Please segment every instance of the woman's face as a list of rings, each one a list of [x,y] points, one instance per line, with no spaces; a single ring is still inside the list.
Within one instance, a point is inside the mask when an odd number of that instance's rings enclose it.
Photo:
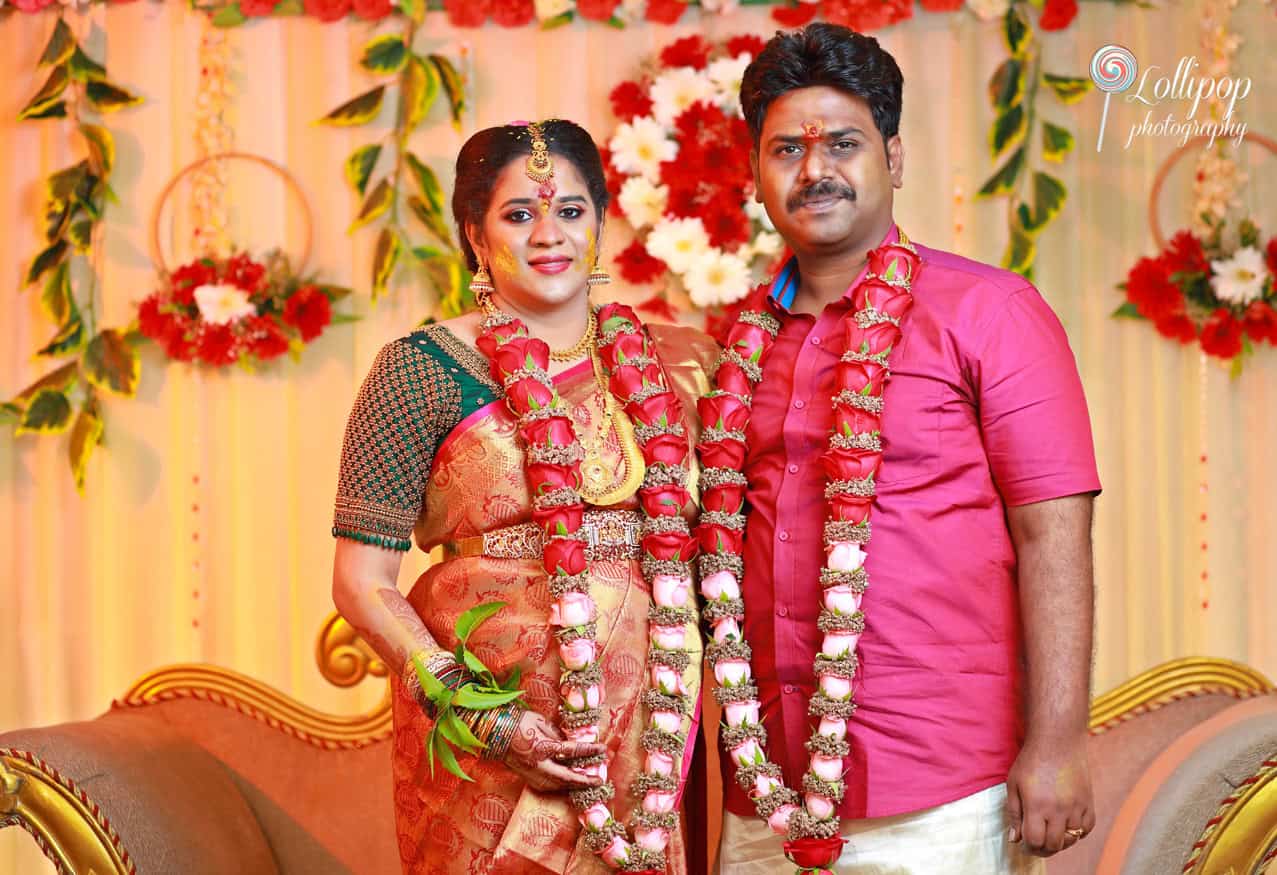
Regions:
[[[525,175],[526,159],[523,155],[507,164],[499,175],[481,229],[471,229],[471,240],[480,262],[488,267],[498,296],[523,312],[552,310],[586,292],[586,281],[597,256],[599,220],[582,176],[570,161],[553,153],[555,197],[548,204],[539,197],[540,184]]]

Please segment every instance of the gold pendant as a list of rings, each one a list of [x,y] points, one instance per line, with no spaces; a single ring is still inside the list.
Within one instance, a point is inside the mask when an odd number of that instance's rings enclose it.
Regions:
[[[642,454],[635,437],[632,423],[623,411],[617,409],[610,419],[610,424],[618,439],[624,462],[624,474],[619,484],[609,477],[610,470],[601,458],[592,454],[588,455],[581,465],[582,483],[580,494],[588,503],[598,506],[609,506],[625,500],[634,495],[642,484],[646,471]]]

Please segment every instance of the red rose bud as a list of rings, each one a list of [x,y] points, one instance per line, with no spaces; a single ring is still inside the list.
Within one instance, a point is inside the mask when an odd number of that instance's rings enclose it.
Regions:
[[[701,549],[705,554],[740,554],[743,547],[743,532],[713,523],[697,525],[695,533]]]
[[[670,434],[661,434],[650,439],[642,448],[645,461],[649,465],[659,462],[671,465],[678,465],[683,464],[687,457],[689,448],[686,436]]]
[[[821,455],[820,459],[828,478],[842,480],[852,480],[863,479],[875,473],[880,465],[883,453],[866,450],[834,447],[827,450]]]
[[[680,417],[681,408],[676,397],[671,392],[664,392],[650,397],[639,404],[632,403],[626,404],[625,411],[634,421],[650,426],[665,426],[678,421]]]
[[[786,841],[783,845],[784,853],[791,862],[803,868],[832,867],[839,857],[846,840],[838,836],[822,839],[807,837],[792,841]]]
[[[697,447],[703,467],[721,467],[739,471],[743,464],[746,453],[745,445],[740,441],[733,439],[724,439],[719,441],[698,443]]]
[[[644,536],[641,541],[642,550],[652,558],[660,560],[681,559],[686,552],[687,546],[691,539],[688,535],[677,532],[665,532],[663,533],[652,533]]]
[[[739,366],[731,362],[723,362],[719,367],[714,381],[717,388],[738,395],[750,395],[753,391],[751,383]]]
[[[580,574],[585,571],[587,563],[584,542],[570,538],[555,537],[546,541],[543,548],[543,568],[548,574],[564,576]]]
[[[916,276],[920,261],[920,256],[899,244],[886,244],[868,253],[868,271],[878,276],[912,280]],[[894,261],[895,271],[891,274],[890,269]]]
[[[738,320],[732,328],[727,337],[725,346],[734,350],[747,360],[751,360],[761,363],[762,359],[773,342],[772,335],[758,326]]]
[[[516,381],[506,388],[507,399],[513,409],[517,414],[522,415],[530,411],[543,409],[550,406],[554,398],[554,390],[550,387],[531,377],[526,377]]]
[[[648,353],[646,335],[639,333],[619,335],[612,343],[607,344],[601,348],[600,353],[602,359],[608,370],[612,371],[629,361]]]
[[[566,487],[576,489],[580,488],[581,483],[579,464],[561,465],[537,462],[528,464],[526,468],[526,476],[530,491],[534,496],[544,494],[557,489]]]
[[[501,345],[514,338],[527,337],[527,330],[523,323],[517,319],[510,322],[496,327],[481,334],[476,340],[476,345],[487,357],[491,359],[496,349]]]
[[[520,433],[526,445],[564,447],[568,446],[577,439],[574,425],[570,419],[560,416],[533,420],[520,426]]]
[[[630,306],[618,303],[609,303],[600,308],[597,314],[600,334],[605,334],[618,329],[628,332],[635,332],[641,323]]]
[[[639,490],[639,499],[644,513],[650,517],[679,515],[682,511],[691,501],[691,495],[687,489],[671,484],[665,484],[660,486],[646,487]]]
[[[912,303],[912,294],[892,286],[879,279],[869,279],[858,285],[853,296],[853,305],[857,310],[868,306],[895,318],[902,317]]]
[[[616,368],[612,373],[609,384],[614,394],[621,399],[628,399],[649,385],[663,385],[663,374],[659,366],[654,363],[642,369],[631,365],[622,365]]]
[[[697,403],[697,408],[704,426],[730,430],[743,430],[748,423],[751,410],[742,401],[732,395],[724,393],[718,393],[701,397]]]
[[[831,518],[837,520],[857,523],[862,523],[869,518],[873,499],[847,494],[838,494],[828,501]]]
[[[537,367],[543,369],[548,368],[549,358],[549,347],[543,340],[527,337],[516,337],[499,346],[491,357],[494,363],[501,368],[503,373],[508,374],[521,369]]]
[[[881,432],[881,418],[876,414],[843,404],[834,404],[834,425],[837,432],[846,436],[850,436],[856,433],[870,433]]]
[[[836,366],[836,381],[839,389],[847,390],[859,395],[878,396],[882,394],[886,378],[886,368],[874,362],[840,362]]]
[[[583,519],[584,504],[578,504],[540,509],[534,509],[532,515],[535,522],[540,527],[547,538],[575,533],[581,527]]]
[[[846,350],[866,354],[877,354],[889,352],[899,340],[901,335],[900,329],[890,323],[881,323],[865,328],[860,327],[853,319],[845,322]]]
[[[716,511],[728,513],[739,513],[744,503],[745,486],[736,484],[725,484],[713,487],[705,491],[702,497],[702,503],[705,511]]]

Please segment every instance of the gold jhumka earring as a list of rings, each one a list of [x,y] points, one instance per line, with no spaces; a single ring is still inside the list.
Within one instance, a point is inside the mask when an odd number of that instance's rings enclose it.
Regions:
[[[469,284],[469,288],[475,299],[477,306],[487,311],[491,305],[491,297],[495,289],[490,276],[485,265],[480,261],[477,271],[473,275]]]

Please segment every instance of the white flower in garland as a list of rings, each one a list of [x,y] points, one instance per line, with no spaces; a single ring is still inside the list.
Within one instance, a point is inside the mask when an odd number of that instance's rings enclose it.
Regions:
[[[740,5],[740,0],[700,0],[700,4],[703,10],[707,12],[713,12],[723,15],[729,14],[735,11]]]
[[[233,285],[227,284],[206,284],[195,288],[193,295],[201,317],[206,322],[212,324],[226,324],[256,314],[256,308],[245,291]]]
[[[765,206],[751,198],[744,204],[744,211],[749,218],[760,225],[768,231],[775,231],[775,227],[766,211]]]
[[[657,121],[668,128],[673,126],[679,115],[698,101],[714,101],[716,97],[714,84],[707,75],[690,67],[678,67],[663,73],[655,78],[651,88],[650,94],[654,107],[653,113]]]
[[[660,164],[674,159],[678,152],[678,144],[667,137],[665,128],[653,118],[643,117],[619,126],[609,145],[613,165],[623,173],[640,175],[655,180],[659,178]]]
[[[710,248],[709,237],[699,217],[698,218],[662,219],[654,225],[646,240],[646,248],[651,255],[664,261],[672,271],[678,274],[685,274]]]
[[[574,10],[575,6],[573,0],[534,0],[535,13],[538,20],[544,22],[558,17]]]
[[[967,0],[967,6],[979,18],[987,21],[1001,18],[1007,11],[1010,5],[1009,0]]]
[[[714,249],[697,259],[683,276],[683,283],[693,303],[699,307],[726,305],[744,298],[749,292],[753,284],[752,273],[748,264],[742,257]]]
[[[1267,275],[1267,269],[1264,256],[1258,249],[1252,246],[1247,246],[1236,251],[1230,259],[1210,262],[1213,272],[1210,281],[1214,293],[1220,300],[1233,304],[1245,304],[1262,296]]]
[[[637,230],[660,221],[668,203],[669,188],[664,185],[654,185],[647,177],[635,176],[626,180],[619,193],[618,202],[628,222]]]
[[[773,258],[780,253],[783,247],[783,242],[778,234],[770,232],[760,232],[755,237],[752,242],[742,249],[742,253],[751,256],[759,256],[767,258]]]
[[[742,53],[733,58],[723,58],[710,63],[706,71],[717,92],[719,105],[726,111],[741,114],[739,99],[740,88],[744,73],[752,59],[748,53]]]

